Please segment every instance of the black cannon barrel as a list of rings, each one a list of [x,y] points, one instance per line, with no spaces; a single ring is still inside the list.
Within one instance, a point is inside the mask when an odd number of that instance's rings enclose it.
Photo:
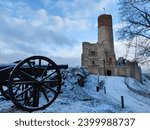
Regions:
[[[67,69],[68,67],[67,63],[66,65],[58,65],[58,68],[61,69]]]
[[[15,64],[1,64],[0,67],[0,71],[4,69],[5,69],[12,67],[13,68],[17,65]]]
[[[67,63],[66,65],[62,65],[52,66],[51,65],[46,69],[48,70],[52,70],[56,68],[61,69],[67,69],[68,67]],[[24,65],[22,68],[27,70],[31,68],[27,65]],[[40,68],[43,69],[47,67],[47,65],[41,65]],[[40,65],[35,65],[32,67],[36,69],[37,68],[38,70],[39,66]]]
[[[0,84],[4,84],[2,83],[6,81],[4,80],[8,80],[10,73],[13,69],[15,66],[16,65],[7,65],[9,66],[5,65],[7,66],[0,66]]]
[[[57,65],[58,69],[67,69],[68,67],[68,65]],[[50,70],[55,68],[53,67],[55,66],[49,66],[48,70],[49,68]]]
[[[4,80],[8,80],[10,73],[13,69],[15,66],[15,64],[7,64],[5,65],[0,65],[0,83],[2,84],[6,81]],[[66,65],[57,65],[58,69],[67,69],[68,67],[67,63]],[[24,66],[23,69],[25,69],[25,70],[30,72],[30,67],[28,66]],[[48,69],[49,70],[55,69],[55,67],[53,66],[49,66]],[[41,70],[43,67],[43,70],[46,66],[47,65],[43,65],[42,67],[41,65]],[[37,65],[34,66],[35,68],[39,66]]]

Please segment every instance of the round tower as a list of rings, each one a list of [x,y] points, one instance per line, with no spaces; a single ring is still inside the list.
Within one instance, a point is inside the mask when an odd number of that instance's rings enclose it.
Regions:
[[[103,14],[99,16],[98,19],[98,44],[103,44],[105,48],[105,50],[109,52],[113,52],[114,50],[113,34],[112,25],[112,16],[110,15]]]
[[[102,14],[104,15],[100,15],[98,18],[98,54],[100,58],[100,55],[103,55],[103,59],[105,60],[105,66],[111,66],[115,67],[116,63],[116,59],[114,49],[113,33],[112,24],[112,16],[110,15]],[[102,54],[102,48],[104,52],[103,53],[105,54]]]

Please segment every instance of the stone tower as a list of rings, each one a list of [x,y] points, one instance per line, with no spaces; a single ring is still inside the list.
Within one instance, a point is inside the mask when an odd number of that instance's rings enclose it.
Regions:
[[[104,15],[100,15],[98,18],[98,41],[99,47],[103,47],[105,52],[106,58],[105,56],[106,65],[105,63],[106,67],[109,66],[115,66],[116,62],[115,54],[114,49],[113,31],[112,26],[112,16],[110,15],[102,14]]]
[[[104,44],[104,46],[106,50],[106,51],[110,51],[114,52],[114,45],[113,38],[112,23],[112,16],[110,15],[102,14],[104,15],[100,15],[98,18],[98,43],[100,44]]]
[[[100,74],[107,74],[107,72],[110,76],[113,72],[113,68],[116,64],[116,62],[114,50],[113,34],[112,27],[112,19],[111,15],[109,15],[103,14],[98,17],[98,41],[96,44],[92,44],[87,42],[83,42],[83,47],[82,62],[82,66],[85,66],[91,73]],[[107,70],[108,66],[110,68]]]

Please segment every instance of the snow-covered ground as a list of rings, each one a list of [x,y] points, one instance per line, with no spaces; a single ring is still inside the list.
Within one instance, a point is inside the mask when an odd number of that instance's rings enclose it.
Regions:
[[[143,95],[138,95],[140,94],[135,93],[128,89],[126,84],[125,83],[125,78],[123,77],[107,76],[99,76],[99,82],[104,81],[105,90],[103,86],[103,88],[99,90],[99,92],[96,91],[96,87],[98,83],[98,76],[96,75],[89,74],[82,68],[68,68],[67,70],[63,72],[63,83],[61,92],[58,97],[55,101],[54,103],[44,110],[40,110],[35,112],[64,113],[78,113],[82,112],[87,113],[96,113],[101,112],[110,113],[115,112],[119,113],[130,112],[145,112],[150,112],[150,98]],[[146,77],[145,77],[144,84],[139,83],[135,80],[131,78],[128,78],[129,85],[135,89],[142,90],[140,91],[150,93],[150,80]],[[6,101],[1,95],[0,98],[0,112],[25,112],[14,107],[11,101]],[[80,86],[79,81],[79,80],[82,76],[85,81],[84,86]],[[124,102],[125,108],[121,108],[121,96],[125,97],[124,98]]]

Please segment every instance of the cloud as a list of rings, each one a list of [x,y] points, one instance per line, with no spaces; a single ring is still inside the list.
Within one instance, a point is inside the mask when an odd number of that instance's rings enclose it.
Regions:
[[[67,64],[71,67],[80,66],[81,64],[81,59],[78,57],[65,57],[57,56],[59,57],[54,56],[56,57],[49,57],[54,61],[56,61],[54,62],[58,65],[65,64]]]
[[[0,16],[0,29],[1,27],[0,36],[0,49],[2,61],[7,61],[7,59],[12,59],[17,60],[17,56],[19,59],[21,55],[23,58],[24,56],[41,54],[39,55],[54,55],[54,50],[56,55],[63,55],[57,51],[61,49],[62,51],[67,49],[74,48],[74,45],[77,41],[73,39],[66,36],[62,33],[54,29],[60,28],[58,24],[56,24],[54,20],[50,21],[55,17],[50,15],[49,15],[46,10],[42,9],[35,10],[31,10],[27,5],[23,8],[28,12],[32,12],[28,14],[29,15],[22,13],[22,9],[21,7],[19,8],[17,14],[14,10],[16,6],[14,3],[14,5],[9,2],[7,2],[5,6],[0,7],[0,11],[3,12]],[[14,58],[15,56],[16,54],[16,58]]]
[[[16,1],[8,0],[6,1],[0,1],[0,9],[1,13],[0,18],[0,29],[1,27],[0,36],[0,58],[2,58],[0,62],[16,60],[32,55],[44,55],[50,57],[55,57],[54,59],[60,58],[60,61],[65,61],[69,63],[75,62],[79,64],[81,52],[81,47],[82,41],[94,39],[97,34],[95,30],[92,30],[97,28],[94,25],[97,20],[97,16],[101,13],[103,13],[103,8],[109,8],[113,5],[114,1],[106,0],[71,0],[73,1],[67,0],[39,0],[36,4],[35,1],[28,0]],[[74,61],[73,58],[77,60]]]
[[[53,10],[54,8],[58,8],[57,9],[62,11],[62,15],[63,15],[70,18],[75,19],[84,18],[88,18],[94,15],[96,15],[96,13],[100,13],[100,11],[103,11],[103,8],[109,9],[110,7],[116,3],[116,1],[106,0],[70,0],[72,1],[68,0],[69,1],[65,0],[58,0],[54,2],[53,2],[50,0],[43,0],[43,2],[45,5],[45,6],[50,8],[50,10]]]
[[[42,0],[45,7],[48,11],[53,12],[54,12],[55,9],[55,13],[56,12],[60,14],[60,16],[55,18],[60,21],[59,26],[60,24],[62,28],[64,24],[64,27],[67,27],[67,29],[73,28],[80,29],[90,29],[91,27],[95,27],[95,21],[97,21],[97,18],[99,14],[106,13],[112,13],[112,11],[116,11],[116,8],[114,8],[114,6],[116,7],[117,0],[113,1],[115,0],[58,0],[54,2],[51,0]],[[105,12],[104,10],[105,7]],[[67,23],[68,22],[70,23]]]
[[[114,43],[114,45],[116,57],[117,60],[119,57],[125,57],[126,55],[126,48],[125,44],[121,41],[119,41],[115,40]]]

